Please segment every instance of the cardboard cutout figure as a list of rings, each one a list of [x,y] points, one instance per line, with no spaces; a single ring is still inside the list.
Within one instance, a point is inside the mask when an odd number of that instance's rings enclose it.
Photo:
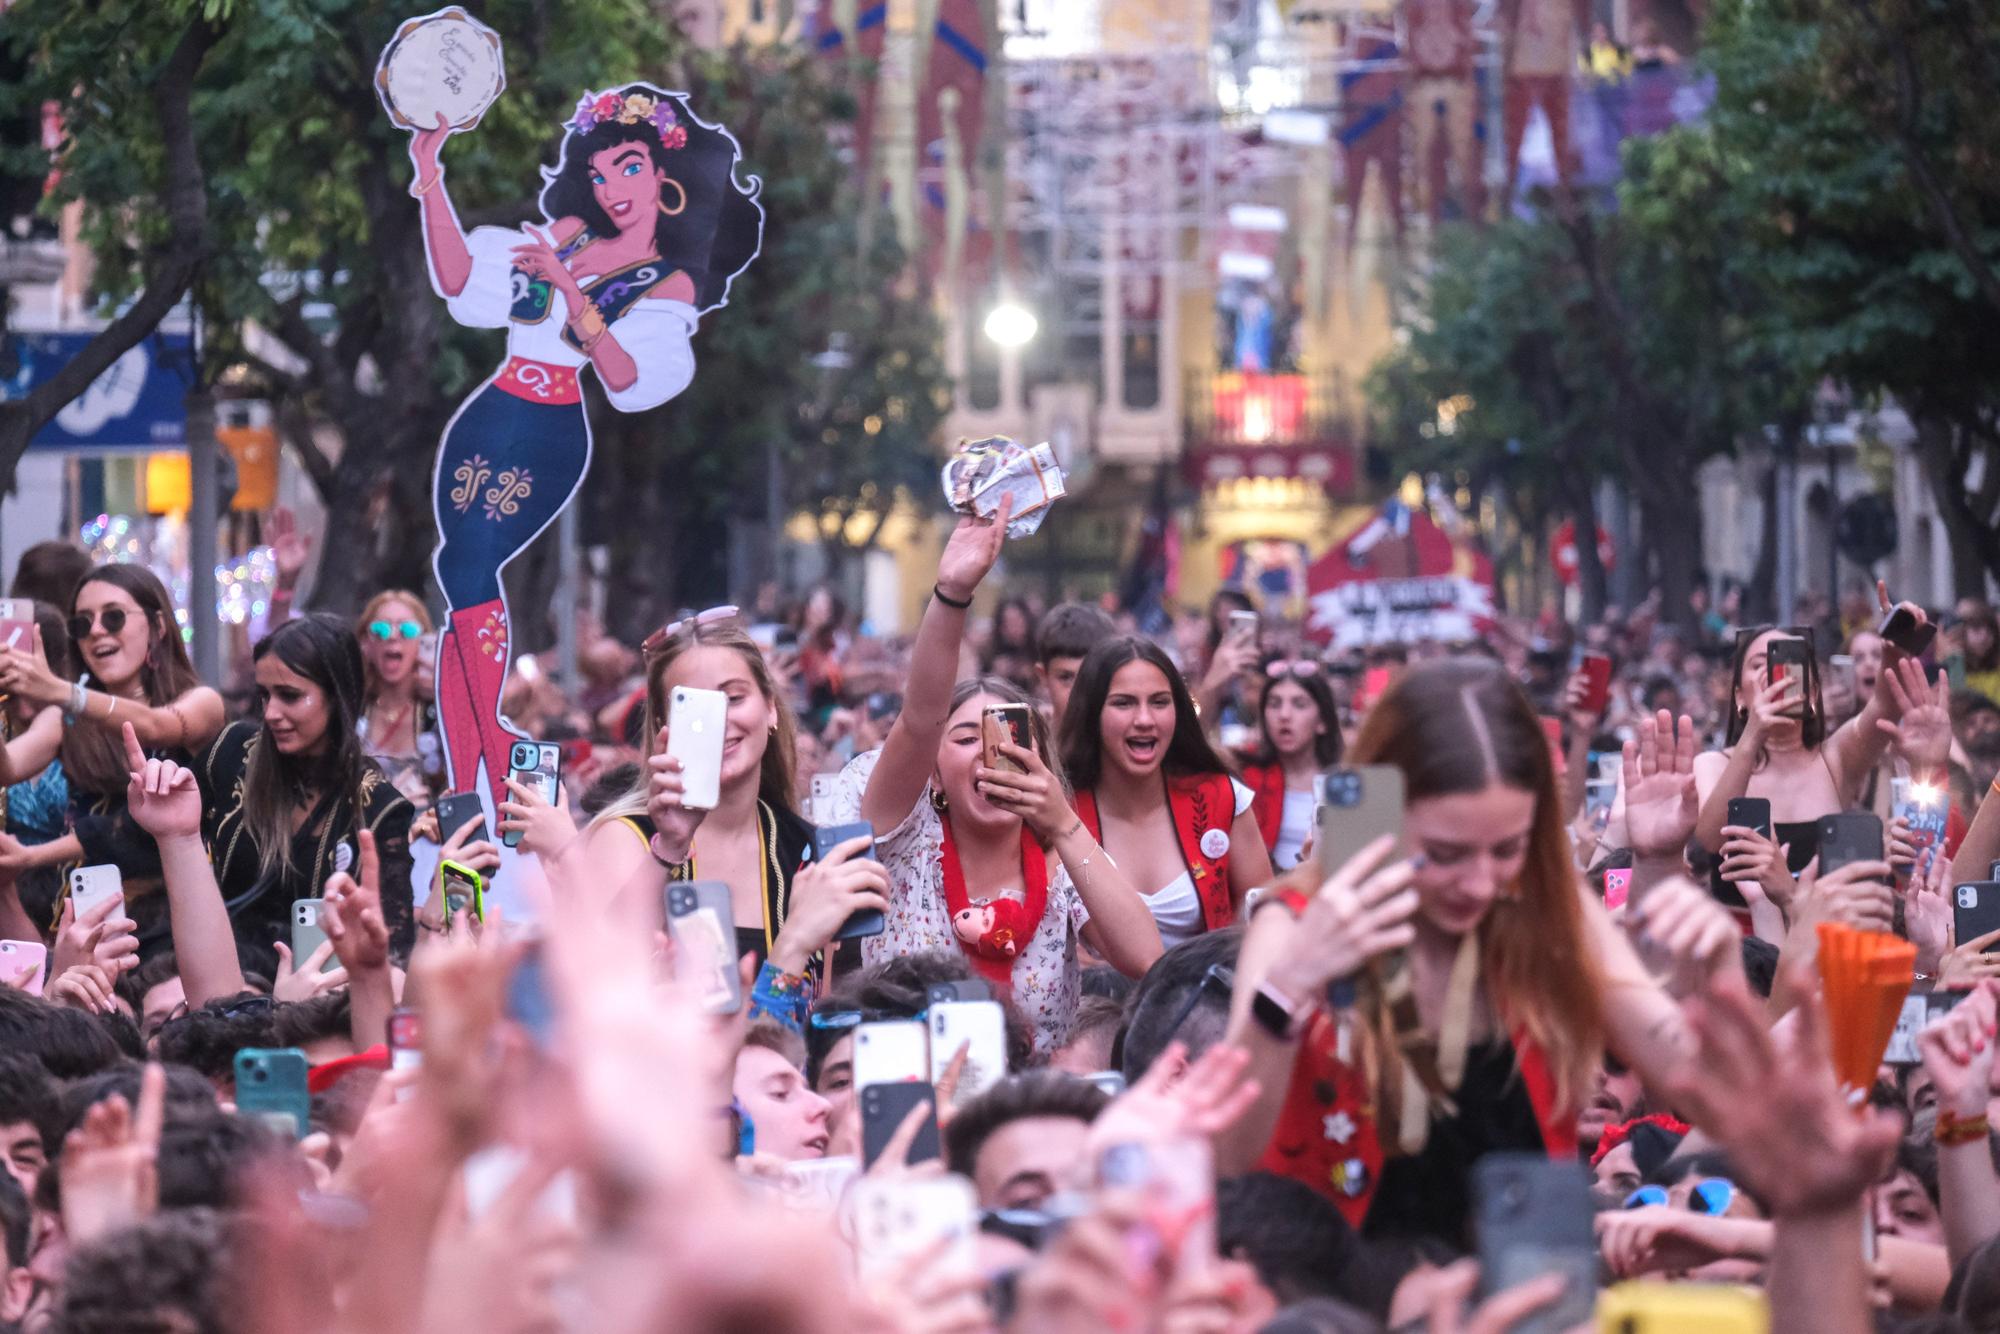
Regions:
[[[456,410],[443,436],[432,483],[439,538],[433,569],[450,611],[438,651],[437,699],[452,789],[473,792],[483,764],[493,798],[501,800],[513,731],[498,713],[509,662],[508,616],[500,573],[564,509],[587,471],[592,442],[580,384],[585,368],[594,372],[614,409],[631,413],[656,407],[685,390],[695,372],[691,341],[701,316],[726,303],[730,283],[760,251],[763,220],[759,178],[738,179],[739,145],[725,129],[696,118],[683,94],[635,82],[584,95],[567,124],[555,167],[543,169],[540,226],[461,228],[446,188],[440,152],[447,137],[475,125],[500,84],[483,66],[486,44],[497,64],[499,39],[455,7],[406,24],[384,53],[377,83],[392,117],[409,130],[430,280],[458,324],[507,330],[505,362]]]

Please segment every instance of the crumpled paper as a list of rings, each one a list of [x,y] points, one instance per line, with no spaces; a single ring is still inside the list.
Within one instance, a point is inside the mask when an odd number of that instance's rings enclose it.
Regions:
[[[1037,530],[1053,502],[1066,494],[1065,478],[1047,442],[1029,448],[1008,437],[998,436],[962,443],[942,471],[943,488],[949,506],[961,513],[989,517],[998,512],[1003,497],[1011,495],[1014,503],[1007,528],[1009,538],[1024,538]]]

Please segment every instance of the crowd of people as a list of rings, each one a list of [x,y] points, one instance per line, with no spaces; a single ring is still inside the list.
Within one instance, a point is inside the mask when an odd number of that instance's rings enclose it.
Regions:
[[[438,741],[431,604],[416,590],[383,590],[353,619],[290,609],[297,549],[238,680],[201,682],[158,578],[57,543],[30,550],[9,594],[34,603],[33,635],[0,650],[7,741],[0,748],[0,1328],[33,1331],[1088,1331],[1651,1330],[2000,1330],[1999,932],[1957,938],[2000,856],[2000,630],[1984,603],[1931,613],[1888,596],[1803,607],[1798,627],[1744,625],[1736,595],[1667,619],[1655,601],[1586,626],[1505,621],[1478,642],[1326,650],[1278,610],[1233,591],[1149,634],[1121,609],[1003,595],[1004,516],[956,522],[913,636],[868,635],[830,589],[686,613],[633,647],[586,625],[574,683],[522,656],[500,697],[512,733],[561,748],[559,790],[457,774]],[[1843,926],[1907,939],[1923,1015],[1859,1088],[1834,1073],[1851,1025],[1814,968],[1823,931]],[[672,734],[677,701],[720,695],[720,765],[701,774]],[[1835,856],[1824,819],[1850,811],[1879,816],[1881,856]],[[1356,842],[1328,806],[1352,802],[1381,822]]]

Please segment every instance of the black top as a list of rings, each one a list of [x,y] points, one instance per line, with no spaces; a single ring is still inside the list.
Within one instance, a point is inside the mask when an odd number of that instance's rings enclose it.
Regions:
[[[1791,875],[1797,877],[1816,856],[1818,849],[1818,824],[1817,820],[1793,823],[1773,822],[1773,837],[1780,846],[1787,849],[1787,866]],[[1701,851],[1709,860],[1708,876],[1712,895],[1728,906],[1739,908],[1746,906],[1746,901],[1735,885],[1721,879],[1721,856],[1707,853],[1699,843],[1691,840],[1690,846]]]
[[[787,807],[775,807],[759,801],[759,830],[765,841],[767,895],[763,922],[735,925],[737,955],[753,954],[761,968],[790,906],[793,881],[811,855],[814,826]],[[622,818],[648,846],[657,827],[644,812]],[[683,882],[698,879],[698,868],[691,861],[667,865],[669,882]],[[765,921],[769,924],[769,940],[766,935]]]
[[[290,869],[269,880],[262,871],[258,849],[244,823],[243,787],[249,759],[261,741],[261,725],[243,720],[226,726],[195,769],[204,800],[204,833],[220,890],[229,906],[238,942],[269,955],[273,942],[290,937],[290,906],[295,899],[321,897],[327,880],[341,868],[359,876],[357,831],[363,827],[373,831],[380,865],[382,904],[394,958],[405,959],[414,942],[414,910],[410,878],[409,827],[415,811],[374,763],[367,760],[357,789],[323,796],[292,838]]]
[[[1471,1179],[1474,1162],[1488,1153],[1498,1151],[1544,1152],[1546,1147],[1534,1107],[1516,1065],[1514,1049],[1503,1037],[1469,1047],[1464,1075],[1455,1098],[1456,1115],[1432,1119],[1424,1149],[1414,1156],[1388,1158],[1363,1228],[1370,1239],[1437,1239],[1462,1254],[1474,1251]],[[1384,1127],[1384,1136],[1393,1138],[1393,1128]]]

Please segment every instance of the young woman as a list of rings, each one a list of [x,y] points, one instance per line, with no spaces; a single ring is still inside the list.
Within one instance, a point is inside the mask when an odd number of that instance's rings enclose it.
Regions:
[[[285,622],[252,649],[260,722],[238,721],[227,725],[194,767],[203,795],[205,831],[216,877],[239,943],[262,952],[288,936],[292,901],[318,897],[329,876],[358,866],[358,830],[372,830],[380,866],[383,914],[395,955],[406,957],[415,936],[408,847],[413,808],[365,752],[359,731],[364,673],[360,648],[344,621],[323,612]]]
[[[2000,702],[2000,625],[1991,606],[1981,600],[1961,604],[1959,638],[1964,660],[1965,687]]]
[[[807,997],[821,969],[817,958],[849,913],[861,907],[882,907],[880,867],[845,855],[825,868],[810,867],[813,827],[794,808],[795,721],[759,648],[738,622],[736,608],[724,606],[673,623],[646,641],[645,733],[653,744],[641,784],[595,817],[581,836],[592,878],[620,897],[638,900],[645,913],[664,915],[663,890],[668,881],[719,880],[730,886],[737,952],[762,961],[757,1001],[775,1010],[768,993],[773,987],[790,1003]],[[719,802],[713,811],[685,806],[681,763],[667,754],[669,703],[673,690],[715,690],[727,697]]]
[[[450,128],[416,130],[409,144],[431,283],[456,322],[467,327],[507,329],[507,361],[453,414],[434,471],[434,503],[440,542],[432,564],[451,614],[438,654],[437,688],[450,780],[455,790],[472,791],[482,761],[496,802],[502,795],[512,736],[498,717],[508,665],[508,621],[499,574],[565,506],[587,469],[591,444],[579,377],[590,367],[614,409],[630,413],[655,407],[682,392],[694,374],[690,338],[701,316],[725,303],[730,282],[756,255],[763,226],[756,185],[737,181],[738,147],[725,131],[696,119],[684,100],[643,84],[586,95],[565,127],[557,166],[543,173],[543,227],[462,229],[444,184],[440,154]]]
[[[1727,899],[1722,882],[1752,886],[1745,895],[1754,903],[1762,896],[1783,910],[1793,878],[1818,854],[1818,819],[1859,805],[1864,785],[1883,758],[1904,717],[1898,665],[1904,655],[1884,643],[1882,667],[1874,689],[1856,717],[1827,734],[1811,637],[1767,627],[1740,631],[1731,668],[1731,695],[1726,749],[1696,756],[1695,769],[1700,805],[1695,834],[1702,847],[1721,858],[1714,871],[1714,888]],[[1770,680],[1769,649],[1780,638],[1805,638],[1804,680]],[[1728,802],[1746,796],[1769,800],[1773,835],[1769,840],[1727,821]],[[1906,747],[1920,739],[1905,732]],[[1921,626],[1924,613],[1911,607]],[[1781,866],[1778,849],[1789,849]]]
[[[31,847],[0,834],[0,873],[74,864],[118,864],[131,913],[142,929],[165,920],[159,857],[153,840],[130,822],[124,807],[130,777],[121,726],[129,722],[147,753],[184,761],[214,738],[226,719],[222,696],[197,680],[175,620],[172,601],[158,578],[138,564],[112,564],[94,568],[77,587],[71,604],[70,639],[85,672],[80,681],[65,680],[42,655],[11,650],[0,655],[0,691],[38,709],[57,708],[66,727],[59,732],[44,724],[12,758],[16,782],[38,773],[59,757],[70,788],[71,833]]]
[[[1465,1246],[1472,1164],[1485,1152],[1509,1149],[1575,1156],[1577,1114],[1590,1092],[1606,1042],[1651,1088],[1664,1088],[1686,1055],[1686,1032],[1678,1006],[1647,977],[1629,942],[1578,885],[1549,747],[1532,704],[1497,662],[1454,658],[1411,667],[1373,707],[1349,755],[1352,763],[1395,765],[1407,785],[1404,842],[1414,856],[1392,863],[1386,837],[1353,858],[1307,899],[1321,872],[1315,857],[1304,862],[1249,924],[1237,970],[1231,1035],[1249,1047],[1262,1094],[1226,1148],[1232,1172],[1255,1162],[1315,1185],[1372,1235],[1434,1237]],[[1671,955],[1712,969],[1738,966],[1737,936],[1721,908],[1686,883],[1653,889],[1644,922]],[[1331,982],[1352,990],[1352,1008],[1330,1016],[1321,1007]]]
[[[1232,923],[1245,893],[1271,879],[1271,861],[1251,806],[1254,794],[1235,780],[1204,734],[1189,690],[1162,650],[1149,640],[1126,636],[1100,643],[1084,661],[1062,726],[1061,751],[1080,819],[1144,898],[1166,947]]]
[[[1262,748],[1243,772],[1243,781],[1254,794],[1252,810],[1275,869],[1283,872],[1296,864],[1312,835],[1318,776],[1340,763],[1343,747],[1337,706],[1320,662],[1309,659],[1281,659],[1267,665],[1259,709]]]
[[[878,857],[888,869],[890,907],[887,930],[863,941],[866,962],[930,950],[963,951],[974,968],[1005,993],[1033,1028],[1035,1049],[1045,1055],[1061,1047],[1080,999],[1079,937],[1122,972],[1138,977],[1161,952],[1160,936],[1129,881],[1069,807],[1064,785],[1051,768],[1047,729],[1024,691],[997,677],[981,677],[953,685],[971,599],[1000,552],[1006,515],[994,519],[961,518],[941,556],[934,596],[917,631],[904,707],[880,750],[858,758],[840,777],[847,794],[859,787],[859,814],[875,831]],[[1028,720],[1030,745],[1001,745],[1005,768],[982,764],[983,711],[995,705],[1019,705]]]
[[[799,605],[793,617],[797,648],[797,675],[804,688],[805,709],[814,719],[839,705],[843,683],[843,659],[849,645],[844,630],[847,613],[845,605],[828,585],[816,586]]]
[[[364,751],[417,810],[425,810],[441,791],[444,778],[435,704],[419,680],[423,638],[433,630],[427,610],[414,594],[394,589],[377,593],[364,607],[355,627],[364,653],[365,686],[360,731]]]

